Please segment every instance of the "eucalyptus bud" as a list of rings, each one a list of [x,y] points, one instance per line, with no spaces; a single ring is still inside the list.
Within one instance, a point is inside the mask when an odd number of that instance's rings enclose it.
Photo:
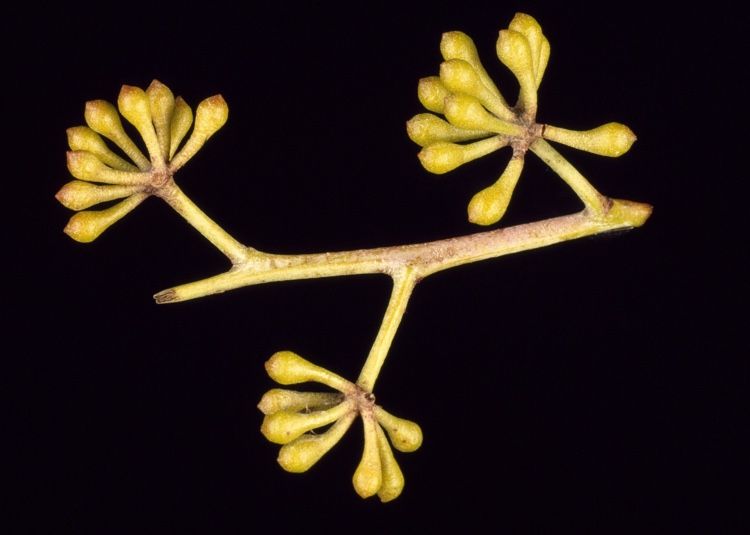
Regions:
[[[325,455],[343,436],[356,418],[356,412],[352,411],[338,420],[327,431],[320,435],[304,434],[281,448],[277,460],[284,470],[294,473],[301,473],[307,471]]]
[[[423,148],[418,155],[420,162],[427,171],[437,174],[443,174],[452,170],[463,164],[491,153],[506,145],[507,141],[498,135],[490,138],[465,145],[461,145],[447,142],[439,142]]]
[[[145,143],[149,153],[152,162],[159,162],[163,164],[164,160],[160,150],[153,123],[150,106],[149,97],[143,89],[133,86],[123,85],[118,98],[118,107],[122,116],[135,126]]]
[[[519,100],[527,114],[535,115],[537,106],[536,77],[529,42],[523,34],[512,30],[501,30],[496,46],[498,58],[513,72],[519,83],[520,89]]]
[[[620,123],[612,122],[587,131],[575,131],[547,125],[543,131],[543,138],[599,155],[617,158],[628,151],[637,138],[630,128]]]
[[[281,384],[286,385],[312,381],[325,384],[337,390],[346,391],[351,388],[352,384],[339,376],[321,367],[314,364],[290,351],[281,351],[274,354],[265,364],[265,368],[269,376],[275,381]]]
[[[265,393],[257,407],[265,414],[272,414],[281,411],[295,412],[322,409],[331,407],[336,405],[342,401],[342,394],[315,392],[300,392],[291,390],[275,388]]]
[[[422,147],[441,141],[463,141],[485,137],[492,135],[489,131],[461,129],[432,114],[427,113],[423,113],[415,116],[407,122],[407,133],[410,139]]]
[[[203,145],[209,138],[225,124],[228,117],[228,107],[225,101],[221,95],[216,95],[203,100],[198,106],[196,110],[194,125],[193,130],[188,140],[181,150],[175,155],[171,162],[171,169],[175,171],[184,165]]]
[[[115,107],[111,104],[103,100],[95,100],[86,102],[84,115],[86,122],[91,129],[109,139],[122,149],[141,170],[148,170],[151,166],[150,162],[124,131],[119,115]]]
[[[419,79],[418,88],[418,98],[424,107],[430,111],[438,113],[442,113],[444,109],[444,99],[449,96],[450,92],[445,86],[438,76],[433,76]]]
[[[175,105],[175,101],[173,93],[168,87],[157,80],[153,80],[146,91],[149,101],[152,119],[162,156],[166,161],[170,156],[170,128]]]
[[[72,210],[82,210],[101,203],[127,197],[141,190],[143,186],[135,185],[126,186],[116,185],[96,185],[86,182],[75,180],[66,184],[59,190],[55,196],[58,201],[66,207]]]
[[[102,138],[94,131],[90,128],[85,126],[70,127],[66,131],[69,146],[72,151],[85,151],[93,154],[102,162],[110,167],[124,171],[138,171],[137,167],[120,157],[109,149]]]
[[[114,184],[135,185],[137,184],[144,185],[148,183],[151,176],[147,173],[122,171],[108,167],[97,158],[94,154],[84,151],[68,151],[66,156],[67,158],[67,166],[71,174],[76,178],[87,181]]]
[[[63,232],[67,234],[73,239],[80,242],[87,243],[93,241],[102,233],[113,224],[135,208],[148,196],[143,193],[136,193],[117,204],[107,209],[99,211],[86,211],[76,213],[69,221]]]
[[[374,413],[377,420],[387,433],[394,447],[401,452],[412,452],[418,449],[422,445],[423,435],[420,426],[414,422],[397,417],[387,412],[381,407],[377,406]]]
[[[506,211],[523,168],[524,158],[512,158],[500,178],[492,185],[475,194],[468,205],[468,219],[473,223],[481,225],[491,225],[500,220]]]
[[[326,410],[304,413],[285,411],[279,411],[265,416],[261,428],[261,432],[269,441],[279,444],[286,444],[309,431],[334,422],[353,408],[351,402],[344,402],[336,406]]]
[[[353,485],[357,494],[364,498],[372,496],[376,494],[382,485],[382,467],[378,445],[377,434],[376,428],[378,424],[370,415],[363,414],[362,419],[364,430],[364,446],[362,458],[353,476]]]
[[[445,99],[445,115],[450,123],[459,128],[477,130],[488,130],[496,133],[508,135],[523,135],[523,128],[516,124],[507,122],[488,112],[476,98],[466,94],[455,94]]]
[[[394,456],[384,432],[380,425],[376,425],[377,438],[382,472],[382,481],[381,486],[377,493],[382,502],[387,502],[396,499],[402,492],[405,484],[405,480],[402,472]]]
[[[170,126],[170,142],[169,157],[171,160],[191,126],[193,121],[193,113],[189,106],[181,97],[177,97],[175,101],[173,113]]]

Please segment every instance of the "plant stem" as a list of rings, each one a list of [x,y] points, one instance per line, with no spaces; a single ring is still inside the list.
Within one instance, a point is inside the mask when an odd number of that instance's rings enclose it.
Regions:
[[[246,286],[281,281],[349,275],[381,273],[394,276],[409,267],[415,278],[420,279],[439,271],[478,261],[546,246],[604,232],[641,226],[648,218],[652,209],[650,205],[629,201],[604,199],[602,213],[597,213],[587,209],[579,213],[470,235],[418,244],[328,253],[292,255],[278,255],[263,253],[253,250],[229,271],[209,278],[164,290],[154,296],[157,303],[184,301]],[[204,216],[213,225],[213,221]]]
[[[554,170],[574,191],[583,202],[588,210],[594,215],[598,217],[602,217],[606,214],[608,207],[608,199],[599,193],[582,174],[555,149],[542,138],[538,138],[530,147],[530,150],[538,156]]]
[[[373,391],[374,385],[386,358],[390,347],[405,311],[407,304],[417,280],[413,269],[408,267],[393,276],[394,284],[391,296],[378,333],[365,363],[361,371],[357,384],[363,389],[369,392]]]
[[[233,266],[244,263],[254,251],[245,246],[230,235],[191,201],[172,179],[158,190],[157,195],[167,203],[232,262]]]

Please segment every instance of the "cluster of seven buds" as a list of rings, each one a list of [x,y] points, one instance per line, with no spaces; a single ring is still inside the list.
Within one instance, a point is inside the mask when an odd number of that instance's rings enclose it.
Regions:
[[[394,457],[388,438],[395,449],[404,452],[413,452],[422,444],[422,431],[416,423],[392,415],[376,404],[373,394],[337,375],[312,363],[290,351],[279,351],[264,364],[269,375],[278,384],[287,385],[309,382],[322,383],[339,393],[302,392],[275,388],[262,397],[258,407],[264,415],[261,431],[270,442],[283,445],[278,456],[278,463],[287,471],[297,473],[306,472],[341,439],[359,414],[362,420],[364,432],[364,452],[352,480],[356,492],[364,498],[376,495],[384,502],[398,498],[404,487],[404,477]],[[314,430],[330,424],[330,428],[320,434],[314,434]]]
[[[78,211],[68,222],[64,232],[79,242],[91,242],[114,223],[126,215],[151,195],[159,195],[175,174],[227,120],[228,106],[220,94],[203,100],[197,107],[194,122],[192,110],[181,97],[175,98],[169,88],[155,79],[145,91],[140,88],[126,85],[122,87],[117,101],[118,109],[105,100],[94,100],[86,103],[84,115],[87,125],[68,128],[67,133],[70,150],[67,154],[67,165],[71,174],[77,179],[64,185],[55,197],[67,208]],[[148,153],[147,158],[126,132],[120,119],[120,115],[135,127],[144,143]],[[94,205],[124,199],[111,207],[100,210],[86,210]],[[122,151],[122,156],[115,153],[102,138],[108,139]],[[194,129],[186,142],[180,147],[192,124]]]
[[[420,79],[418,87],[418,99],[431,113],[420,113],[407,122],[407,131],[410,138],[423,148],[418,156],[425,169],[436,174],[442,174],[506,146],[513,147],[512,159],[496,182],[475,194],[468,204],[468,217],[471,222],[482,225],[490,225],[500,220],[505,213],[523,168],[525,154],[537,139],[543,138],[604,156],[619,156],[627,151],[635,140],[635,136],[627,126],[617,123],[609,123],[589,131],[579,132],[536,123],[537,93],[550,57],[550,45],[536,20],[528,15],[518,12],[507,29],[500,30],[496,48],[498,58],[513,73],[519,84],[519,97],[515,106],[510,107],[481,64],[474,42],[466,34],[456,31],[444,33],[439,47],[444,60],[440,67],[440,75]],[[445,121],[436,114],[444,114]]]

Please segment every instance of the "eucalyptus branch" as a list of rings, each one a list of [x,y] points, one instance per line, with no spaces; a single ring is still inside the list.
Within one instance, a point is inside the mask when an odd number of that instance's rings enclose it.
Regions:
[[[229,109],[220,94],[201,101],[194,116],[189,105],[156,80],[145,90],[123,85],[117,102],[119,110],[104,100],[88,101],[84,114],[87,125],[68,129],[68,168],[76,180],[65,185],[56,196],[63,205],[78,212],[70,220],[64,231],[75,240],[88,243],[150,196],[160,197],[230,260],[232,267],[224,273],[164,290],[154,296],[157,303],[175,303],[252,285],[289,280],[380,273],[393,278],[392,293],[379,329],[356,384],[289,351],[276,352],[266,363],[267,374],[282,386],[315,381],[337,392],[302,392],[276,388],[266,392],[258,406],[264,415],[261,431],[268,440],[282,445],[277,461],[289,472],[305,472],[339,441],[359,415],[363,422],[364,452],[352,480],[356,492],[363,498],[377,494],[383,502],[397,498],[404,488],[404,479],[390,446],[406,453],[420,448],[423,433],[416,423],[393,416],[376,403],[373,390],[417,282],[433,273],[459,266],[610,231],[644,225],[652,210],[648,204],[606,198],[546,140],[605,156],[618,157],[629,150],[636,138],[627,126],[612,122],[582,133],[536,122],[539,89],[549,58],[550,46],[537,21],[520,12],[500,34],[496,46],[498,58],[512,71],[520,86],[518,102],[511,107],[484,69],[472,40],[464,32],[445,32],[439,46],[444,59],[438,75],[419,80],[418,99],[431,113],[420,113],[407,122],[407,135],[422,148],[418,158],[427,171],[441,174],[510,145],[513,155],[497,181],[473,195],[467,206],[468,221],[481,225],[493,225],[503,217],[519,180],[529,151],[545,161],[571,188],[585,206],[579,213],[425,243],[327,253],[281,255],[262,252],[242,244],[203,212],[177,186],[173,177],[226,121]],[[148,158],[123,130],[120,114],[136,127],[146,148]],[[120,202],[100,211],[88,211],[89,207],[116,199]],[[123,154],[113,152],[101,136],[116,145]],[[312,431],[330,424],[322,435]]]

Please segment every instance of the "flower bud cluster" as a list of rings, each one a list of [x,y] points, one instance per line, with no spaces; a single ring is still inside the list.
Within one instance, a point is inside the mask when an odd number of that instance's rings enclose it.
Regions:
[[[80,242],[91,242],[114,223],[126,215],[152,194],[158,194],[163,187],[171,181],[173,176],[227,120],[228,106],[220,94],[203,100],[197,107],[194,122],[192,110],[181,97],[175,98],[169,88],[155,79],[146,90],[128,85],[122,86],[117,102],[117,107],[104,100],[87,101],[84,114],[87,125],[68,128],[67,133],[70,150],[67,154],[67,167],[76,180],[69,182],[56,194],[56,198],[69,209],[77,211],[64,230],[70,237]],[[133,125],[142,139],[148,154],[148,158],[124,130],[120,115]],[[85,210],[100,203],[121,200],[109,208],[92,211]],[[117,154],[107,145],[104,138],[113,143],[123,154]],[[181,147],[182,142],[192,125],[192,134]]]
[[[431,113],[420,113],[407,122],[407,133],[414,142],[423,147],[418,156],[425,170],[437,174],[445,173],[508,145],[514,149],[512,159],[497,181],[473,196],[468,206],[468,217],[471,222],[482,225],[490,225],[500,220],[506,211],[523,167],[524,155],[537,138],[542,137],[580,149],[606,156],[619,156],[628,150],[636,138],[631,130],[618,123],[610,123],[592,130],[580,132],[536,124],[537,93],[550,57],[550,45],[537,21],[529,15],[517,13],[506,29],[500,31],[496,46],[497,57],[513,73],[519,84],[519,97],[515,106],[510,107],[481,64],[474,42],[466,34],[456,31],[444,33],[439,47],[444,58],[439,75],[420,79],[418,87],[418,99]],[[434,114],[443,114],[444,119]]]
[[[362,419],[364,431],[364,446],[362,458],[352,478],[355,491],[364,498],[377,494],[383,503],[399,496],[404,486],[404,477],[395,459],[391,447],[403,452],[415,451],[422,443],[422,431],[416,423],[393,416],[376,404],[373,395],[341,377],[312,363],[290,351],[281,351],[273,355],[266,363],[265,367],[270,377],[282,385],[315,382],[331,387],[339,393],[304,392],[275,388],[264,395],[258,406],[265,416],[260,430],[268,440],[282,445],[277,461],[286,471],[298,473],[308,470],[339,441],[359,415]],[[324,432],[317,434],[313,430],[330,425]]]

